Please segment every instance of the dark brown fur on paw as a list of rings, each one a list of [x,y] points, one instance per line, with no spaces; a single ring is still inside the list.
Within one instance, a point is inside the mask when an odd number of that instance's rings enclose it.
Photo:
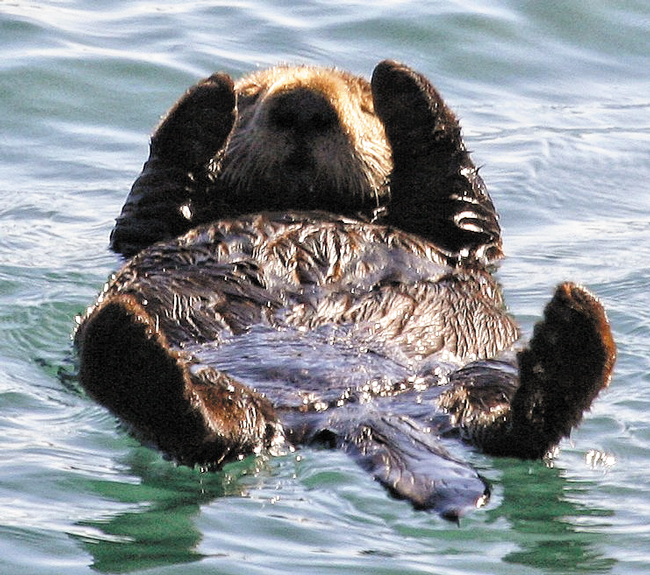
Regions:
[[[500,230],[495,209],[482,181],[463,143],[457,119],[432,84],[422,75],[399,63],[385,60],[375,68],[372,83],[375,111],[383,122],[393,153],[394,170],[390,178],[391,201],[387,208],[386,221],[405,230],[431,239],[439,246],[449,251],[450,255],[459,259],[471,258],[489,262],[502,258]]]
[[[520,385],[511,403],[511,449],[520,457],[541,457],[564,437],[569,435],[572,428],[578,425],[600,391],[609,384],[616,356],[616,350],[609,322],[601,302],[584,288],[572,283],[563,283],[557,287],[553,298],[546,306],[543,320],[537,324],[528,348],[519,353]]]
[[[391,61],[383,61],[375,68],[372,79],[372,86],[375,111],[382,120],[393,151],[394,159],[398,161],[403,158],[408,161],[428,162],[431,154],[440,156],[440,162],[434,162],[430,169],[446,169],[447,157],[463,148],[459,124],[455,116],[429,81],[422,75],[399,63]]]
[[[602,305],[595,297],[582,287],[571,283],[562,283],[556,290],[554,296],[545,309],[543,321],[537,324],[528,348],[519,354],[519,360],[521,384],[512,404],[514,426],[534,428],[552,443],[569,434],[571,428],[580,422],[584,411],[588,409],[600,390],[609,384],[616,356],[616,350],[609,323]]]
[[[209,162],[225,142],[233,126],[235,119],[236,98],[232,79],[225,73],[216,73],[200,82],[188,90],[170,110],[153,135],[151,156],[171,165],[192,169]]]
[[[543,457],[580,422],[600,391],[609,384],[616,356],[610,325],[600,302],[584,288],[571,283],[564,283],[557,287],[553,298],[546,307],[543,320],[537,324],[528,347],[518,354],[519,375],[498,362],[480,362],[475,366],[468,366],[452,375],[453,387],[441,396],[438,403],[451,417],[464,439],[481,447],[486,453],[530,459]]]
[[[153,444],[180,463],[210,467],[218,467],[225,462],[270,446],[281,441],[280,427],[276,424],[275,413],[269,402],[246,387],[210,367],[193,365],[183,354],[172,349],[165,334],[160,331],[157,320],[133,296],[126,295],[112,298],[93,311],[90,321],[85,321],[75,336],[80,355],[80,379],[91,396],[118,416],[144,441]]]

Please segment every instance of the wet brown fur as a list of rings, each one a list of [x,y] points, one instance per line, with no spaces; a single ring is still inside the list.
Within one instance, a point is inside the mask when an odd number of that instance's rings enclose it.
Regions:
[[[265,449],[316,443],[345,450],[395,495],[451,518],[486,501],[489,491],[478,473],[445,450],[446,442],[459,438],[493,455],[541,458],[577,425],[601,389],[609,384],[617,351],[602,304],[584,288],[568,282],[558,286],[528,345],[518,342],[519,330],[506,310],[492,267],[502,256],[500,229],[492,201],[463,143],[457,119],[425,77],[396,62],[379,63],[370,82],[331,69],[280,67],[254,74],[236,83],[219,73],[195,85],[170,111],[153,136],[150,158],[132,190],[113,233],[113,246],[124,253],[139,252],[116,274],[82,322],[75,339],[80,353],[80,379],[86,390],[149,441],[180,462],[211,467]]]
[[[372,220],[389,199],[388,179],[393,167],[392,155],[382,123],[376,115],[370,85],[365,79],[336,69],[307,66],[279,66],[246,76],[235,83],[225,74],[216,74],[198,83],[181,98],[163,119],[152,138],[150,157],[133,187],[112,234],[111,245],[114,250],[129,256],[156,241],[173,238],[199,224],[261,210],[318,209]]]
[[[338,70],[327,68],[279,66],[253,74],[235,83],[235,90],[238,96],[238,118],[225,151],[222,163],[222,176],[232,193],[257,199],[260,189],[272,197],[274,191],[283,198],[305,194],[322,196],[326,190],[335,194],[343,206],[350,202],[362,204],[370,201],[377,207],[386,191],[386,181],[392,169],[391,153],[382,124],[375,114],[370,86],[364,79]],[[269,209],[277,208],[269,197]],[[304,201],[293,206],[307,208]]]
[[[500,230],[496,210],[462,141],[458,120],[433,88],[430,92],[433,102],[415,101],[407,91],[427,88],[415,82],[403,92],[382,87],[383,75],[376,74],[372,85],[365,79],[336,69],[307,66],[279,66],[247,76],[235,83],[224,73],[213,74],[190,89],[168,112],[152,137],[150,156],[128,197],[111,236],[111,248],[129,257],[154,242],[175,237],[199,224],[255,212],[291,210],[320,210],[368,221],[390,224],[430,240],[453,257],[495,261],[502,257]],[[429,105],[435,106],[435,115],[425,114]],[[384,94],[377,101],[377,90]],[[410,125],[409,118],[419,118]]]

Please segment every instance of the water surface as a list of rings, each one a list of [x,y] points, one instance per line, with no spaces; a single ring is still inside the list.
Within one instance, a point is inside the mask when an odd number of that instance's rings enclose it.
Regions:
[[[650,285],[650,7],[643,1],[592,2],[438,1],[200,1],[185,3],[166,1],[0,0],[0,135],[0,505],[0,566],[5,574],[145,573],[234,574],[310,573],[429,574],[650,573],[650,391],[648,290]],[[305,450],[276,459],[248,459],[213,475],[175,467],[122,432],[112,416],[77,391],[70,359],[73,318],[89,304],[120,260],[107,250],[108,233],[147,154],[148,136],[161,115],[190,84],[218,69],[236,76],[279,62],[333,64],[367,76],[381,58],[397,58],[428,74],[461,118],[465,135],[500,212],[508,258],[498,272],[510,307],[528,334],[557,282],[568,279],[584,283],[603,299],[613,325],[620,352],[613,382],[549,468],[542,463],[490,458],[468,451],[468,457],[493,484],[490,505],[453,525],[394,500],[341,453]]]

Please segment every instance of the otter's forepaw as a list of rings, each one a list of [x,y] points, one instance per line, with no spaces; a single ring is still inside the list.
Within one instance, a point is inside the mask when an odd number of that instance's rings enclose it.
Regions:
[[[421,156],[431,152],[431,147],[445,143],[455,148],[462,145],[460,138],[460,129],[456,118],[431,83],[422,75],[402,64],[387,60],[378,64],[374,70],[371,82],[375,111],[383,123],[396,160],[403,156]]]
[[[198,83],[188,90],[171,109],[158,127],[152,139],[151,148],[151,157],[171,165],[188,169],[203,165],[210,161],[224,145],[233,126],[236,116],[236,96],[232,79],[226,73],[216,73]]]
[[[150,157],[132,188],[111,235],[111,249],[129,257],[155,242],[177,236],[195,226],[211,219],[214,215],[212,195],[206,192],[215,183],[208,164],[225,145],[236,118],[236,97],[232,80],[227,74],[215,74],[189,89],[170,110],[157,129],[152,139]]]
[[[554,296],[545,309],[543,321],[537,324],[528,348],[519,353],[520,386],[512,402],[512,430],[524,444],[529,442],[531,451],[537,450],[541,452],[530,456],[542,455],[551,448],[563,437],[568,436],[572,428],[582,420],[584,411],[588,409],[600,391],[609,384],[616,356],[616,349],[610,326],[603,307],[596,297],[580,286],[570,283],[562,283],[556,290]]]
[[[440,95],[425,77],[405,66],[391,61],[383,61],[375,69],[372,80],[372,89],[375,112],[383,123],[392,151],[394,167],[390,177],[391,199],[385,221],[406,231],[416,233],[429,239],[448,252],[451,258],[470,258],[485,262],[492,262],[502,257],[500,230],[496,212],[482,180],[463,143],[459,123]]]

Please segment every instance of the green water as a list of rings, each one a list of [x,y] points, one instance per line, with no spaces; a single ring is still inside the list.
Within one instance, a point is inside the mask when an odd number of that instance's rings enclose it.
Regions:
[[[9,574],[152,573],[291,574],[650,573],[650,311],[650,6],[644,1],[391,1],[378,2],[164,1],[0,0],[0,541],[0,572]],[[430,76],[461,118],[467,140],[501,214],[508,258],[499,272],[510,308],[528,333],[556,283],[567,278],[584,283],[603,298],[620,351],[614,379],[552,466],[470,455],[472,461],[493,485],[492,501],[456,527],[392,499],[342,454],[307,450],[278,459],[250,459],[211,475],[175,467],[121,432],[112,416],[77,392],[70,360],[74,316],[88,306],[120,260],[107,250],[108,233],[146,156],[148,135],[165,109],[193,82],[219,68],[235,76],[282,61],[333,64],[368,76],[377,62],[386,57],[402,60]]]

